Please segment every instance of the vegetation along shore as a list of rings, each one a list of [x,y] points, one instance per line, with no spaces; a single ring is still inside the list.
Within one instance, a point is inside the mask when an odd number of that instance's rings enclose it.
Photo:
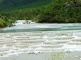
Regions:
[[[15,1],[11,0],[13,1],[8,1],[4,0],[4,1],[0,1],[1,6],[0,11],[0,25],[1,29],[2,27],[11,26],[12,26],[12,23],[16,21],[14,20],[23,20],[21,19],[28,20],[32,20],[39,23],[80,23],[81,21],[81,0],[44,0],[46,1],[40,0],[42,1],[38,0],[40,1],[36,0],[35,1],[33,0],[34,1],[31,0],[31,2],[28,1],[30,0],[23,0],[23,1],[21,0],[20,2],[27,2],[27,1],[30,3],[28,3],[23,6],[20,6],[25,3],[18,4],[18,5],[15,3],[19,3],[19,1],[17,1],[19,0]],[[11,4],[7,4],[8,3],[10,2],[13,4],[10,5]],[[6,5],[5,7],[5,2],[6,2]],[[6,9],[8,8],[9,6],[9,8],[10,9]],[[11,7],[10,8],[9,5],[10,7],[11,5]],[[11,8],[12,7],[14,7],[12,8]]]

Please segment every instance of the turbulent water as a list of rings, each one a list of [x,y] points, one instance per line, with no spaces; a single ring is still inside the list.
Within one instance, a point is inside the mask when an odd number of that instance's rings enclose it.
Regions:
[[[32,54],[39,54],[47,52],[68,52],[77,51],[81,51],[81,31],[49,31],[43,32],[45,31],[41,31],[37,32],[25,32],[19,33],[21,32],[17,33],[1,33],[0,36],[0,57],[8,57],[14,55],[23,54],[21,53]]]
[[[25,58],[28,60],[34,60],[32,59],[37,60],[39,59],[41,60],[45,60],[45,56],[50,54],[47,53],[52,52],[73,52],[78,51],[76,52],[81,52],[81,24],[39,24],[35,23],[37,24],[21,24],[16,26],[10,27],[9,27],[2,29],[5,33],[0,33],[0,60],[11,60],[16,59],[14,60],[23,60],[23,59],[25,60]],[[77,60],[79,59],[74,59],[73,57],[73,59],[68,57],[69,59],[70,60]],[[10,56],[11,56],[11,58],[6,58]],[[20,55],[22,57],[19,59]],[[79,55],[81,54],[76,53]],[[34,54],[36,55],[32,55],[33,54]],[[72,54],[68,55],[69,56]],[[32,56],[32,58],[30,57]],[[66,60],[68,60],[67,58]],[[6,33],[7,32],[9,33]],[[74,53],[73,54],[74,56]]]

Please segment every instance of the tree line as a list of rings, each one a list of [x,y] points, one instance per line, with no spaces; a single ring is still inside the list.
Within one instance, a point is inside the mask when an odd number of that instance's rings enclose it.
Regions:
[[[5,13],[3,12],[0,13],[1,18],[0,21],[4,21],[8,23],[8,24],[14,22],[16,20],[21,19],[22,20],[23,19],[28,20],[32,20],[39,23],[80,23],[81,21],[81,1],[79,0],[52,0],[52,2],[47,5],[34,8],[26,9],[22,9],[6,12]],[[6,19],[10,21],[5,21],[5,17],[8,17]]]

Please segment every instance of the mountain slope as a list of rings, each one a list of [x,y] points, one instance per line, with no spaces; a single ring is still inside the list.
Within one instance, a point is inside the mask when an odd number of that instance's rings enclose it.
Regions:
[[[28,8],[40,6],[50,3],[51,0],[0,0],[0,11],[9,10],[20,9],[24,8]]]

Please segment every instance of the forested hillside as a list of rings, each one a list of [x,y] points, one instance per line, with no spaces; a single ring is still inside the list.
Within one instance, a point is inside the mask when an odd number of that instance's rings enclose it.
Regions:
[[[12,23],[15,22],[17,19],[31,19],[36,16],[36,14],[38,14],[38,12],[36,10],[39,10],[39,8],[40,8],[50,3],[52,0],[0,0],[0,28],[2,28],[2,27],[6,27],[6,26],[12,26]],[[35,12],[34,12],[35,11]],[[35,13],[35,14],[34,14]]]
[[[39,6],[40,7],[37,7],[33,5],[33,7],[31,8],[17,9],[16,9],[9,11],[1,12],[0,15],[1,19],[2,19],[7,22],[8,22],[8,19],[10,23],[16,21],[14,20],[21,19],[30,20],[30,19],[36,22],[41,23],[81,23],[81,0],[53,0],[47,4],[45,4],[41,2],[39,3],[42,5],[38,5],[38,3],[35,3],[40,1],[38,0],[36,2],[32,2],[37,4],[34,4]],[[42,1],[46,3],[47,0],[43,0],[45,1],[41,0]]]
[[[49,23],[47,22],[52,23],[81,23],[81,0],[54,0],[53,2],[46,6],[43,12],[41,13],[39,13],[41,14],[37,16],[38,20],[38,22],[45,23]]]
[[[0,11],[3,11],[7,10],[8,11],[18,9],[23,9],[27,8],[38,7],[49,3],[51,0],[0,0]]]

